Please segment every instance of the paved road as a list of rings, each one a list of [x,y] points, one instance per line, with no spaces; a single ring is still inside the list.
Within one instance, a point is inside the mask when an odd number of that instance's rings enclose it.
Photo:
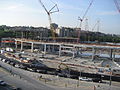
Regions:
[[[0,90],[11,90],[9,88],[4,86],[0,86]]]
[[[12,67],[12,66],[1,61],[0,60],[0,65],[8,70],[11,70],[12,68],[12,72],[16,74],[18,74],[18,75],[13,77],[13,76],[8,75],[8,73],[5,73],[5,70],[3,74],[3,72],[0,72],[0,76],[7,75],[4,77],[0,77],[0,79],[1,79],[11,84],[11,85],[15,85],[15,86],[23,88],[21,89],[24,90],[88,90],[88,88],[83,88],[82,86],[78,88],[66,88],[50,86],[45,84],[42,83],[44,82],[39,82],[41,81],[37,80],[31,76],[34,72],[33,73],[28,71],[27,71],[17,68]],[[109,90],[108,86],[106,85],[102,85],[103,87],[103,89],[100,88],[96,90]],[[110,90],[120,90],[120,88],[118,87],[112,87],[112,89]],[[17,76],[19,75],[23,78],[19,79],[21,78]],[[88,86],[90,85],[87,81]],[[93,90],[93,88],[89,89],[92,90]],[[97,85],[94,83],[93,83],[93,84]]]
[[[12,67],[12,71],[16,73],[16,74],[20,74],[22,78],[20,80],[20,77],[18,75],[16,76],[9,75],[11,74],[7,72],[0,68],[0,77],[1,75],[0,79],[3,80],[9,84],[13,86],[19,87],[23,89],[21,90],[73,90],[73,88],[66,88],[62,87],[50,86],[44,84],[39,81],[36,80],[30,77],[31,75],[28,76],[29,72],[28,74],[28,71],[25,71],[21,69],[19,69]],[[0,65],[4,67],[9,70],[11,67],[11,66],[4,63],[0,61]],[[0,90],[9,90],[4,88],[6,87],[3,87],[1,88],[0,86]],[[77,89],[76,87],[76,90],[79,90],[79,88]]]
[[[5,63],[1,61],[0,60],[0,65],[8,70],[11,70],[11,68],[12,68],[12,73],[13,72],[16,74],[18,74],[17,76],[8,75],[8,73],[6,73],[0,72],[0,76],[3,75],[1,76],[5,75],[5,77],[2,77],[2,81],[3,80],[14,86],[22,88],[22,90],[73,90],[73,88],[67,88],[54,86],[50,86],[46,84],[43,84],[43,82],[41,82],[32,77],[30,74],[32,74],[32,72],[26,71],[18,68],[11,67],[12,66],[10,65]],[[22,77],[20,80],[20,77],[18,75],[19,75]],[[79,90],[79,88],[76,88],[76,90]],[[82,89],[85,90],[87,89]]]
[[[14,77],[9,75],[4,77],[2,77],[2,81],[3,80],[9,83],[18,87],[20,87],[24,90],[55,90],[53,88],[46,86],[48,85],[43,84],[36,80],[26,75],[26,73],[23,73],[22,70],[12,67],[11,66],[7,64],[2,62],[3,61],[0,61],[0,65],[8,70],[12,69],[12,72],[17,74],[21,76],[22,78],[21,80],[18,76],[14,76]],[[6,75],[2,72],[0,72],[0,76]],[[13,78],[16,77],[18,78]]]

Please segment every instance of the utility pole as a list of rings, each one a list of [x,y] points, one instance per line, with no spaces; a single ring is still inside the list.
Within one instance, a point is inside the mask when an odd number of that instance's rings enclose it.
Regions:
[[[110,72],[110,80],[109,85],[111,88],[112,80],[112,68],[111,67],[109,68]]]

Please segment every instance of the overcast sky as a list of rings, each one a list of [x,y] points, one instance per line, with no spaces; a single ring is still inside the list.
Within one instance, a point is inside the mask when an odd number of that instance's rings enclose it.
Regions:
[[[17,26],[36,26],[41,27],[39,26],[48,27],[49,25],[48,16],[39,2],[39,0],[0,0],[0,25]],[[109,33],[120,34],[120,14],[117,9],[115,5],[114,0],[94,0],[94,1],[87,14],[85,17],[88,19],[89,30],[92,31],[92,29],[97,21],[98,20],[100,20],[100,25],[99,25],[101,33],[102,32]],[[58,24],[59,26],[74,27],[79,27],[79,23],[78,16],[83,17],[84,14],[87,8],[91,1],[92,0],[42,0],[48,10],[53,6],[54,6],[54,3],[57,3],[60,11],[58,13],[54,13],[50,16],[52,16],[52,22],[54,22]],[[85,22],[84,20],[82,27],[83,30],[85,27]],[[97,29],[97,25],[96,28],[93,30],[96,31]],[[119,4],[120,6],[120,1]]]

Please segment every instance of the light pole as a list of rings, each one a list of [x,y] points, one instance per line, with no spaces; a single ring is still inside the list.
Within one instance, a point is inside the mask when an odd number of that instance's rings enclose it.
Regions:
[[[10,73],[12,76],[12,64],[10,67]]]
[[[109,86],[111,86],[112,82],[112,77],[111,73],[112,75],[112,71],[111,67],[109,68],[110,72],[110,79]]]
[[[76,86],[79,86],[80,82],[81,74],[81,70],[80,68],[80,73],[78,74],[80,74],[78,78],[78,85]]]

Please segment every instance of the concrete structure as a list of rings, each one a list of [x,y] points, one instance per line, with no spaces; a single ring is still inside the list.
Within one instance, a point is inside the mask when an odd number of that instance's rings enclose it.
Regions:
[[[16,33],[16,37],[20,38],[23,37],[21,38],[25,38],[29,39],[27,38],[36,39],[41,39],[45,37],[48,37],[48,34],[50,30],[46,28],[40,27],[35,27],[37,28],[33,27],[23,27],[25,26],[21,27],[20,26],[18,27],[13,27],[9,28],[9,30],[17,32]]]
[[[7,46],[11,47],[15,45],[15,40],[11,38],[2,38],[1,41],[1,47],[6,47]]]
[[[75,32],[77,32],[72,28],[60,27],[62,28],[58,28],[56,31],[56,33],[57,33],[59,37],[75,37],[76,36]]]
[[[120,50],[120,45],[104,45],[90,44],[79,44],[65,43],[46,42],[42,42],[33,40],[21,39],[15,39],[16,45],[16,49],[17,47],[17,42],[21,42],[21,52],[23,49],[23,47],[25,43],[27,43],[31,44],[31,52],[35,51],[34,50],[34,45],[43,45],[43,49],[40,50],[43,50],[44,54],[47,54],[45,53],[49,51],[54,52],[56,52],[57,55],[57,50],[60,57],[61,56],[63,52],[64,54],[67,53],[72,54],[72,58],[76,57],[76,56],[80,54],[78,53],[82,53],[82,50],[80,49],[84,48],[88,48],[92,49],[92,59],[93,61],[96,54],[96,50],[98,49],[102,49],[100,50],[105,49],[107,49],[109,52],[110,57],[108,57],[112,59],[115,58],[115,50]]]

